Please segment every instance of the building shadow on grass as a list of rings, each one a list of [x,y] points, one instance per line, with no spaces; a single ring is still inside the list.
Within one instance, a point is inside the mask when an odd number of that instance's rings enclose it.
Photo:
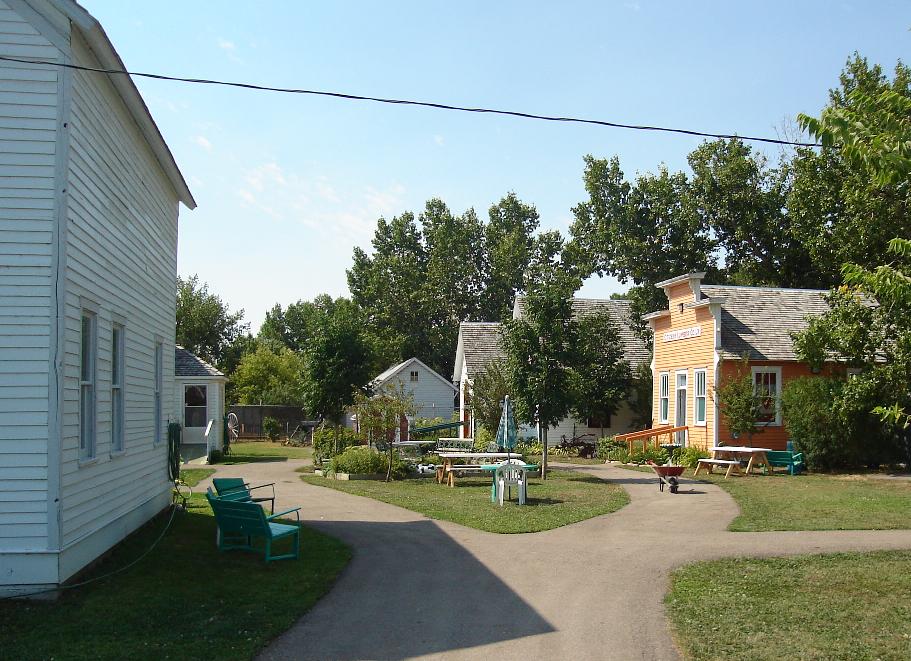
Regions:
[[[432,521],[399,522],[323,521],[307,523],[354,546],[356,555],[331,592],[297,623],[262,652],[261,659],[402,659],[473,647],[552,632],[554,628],[485,565]]]

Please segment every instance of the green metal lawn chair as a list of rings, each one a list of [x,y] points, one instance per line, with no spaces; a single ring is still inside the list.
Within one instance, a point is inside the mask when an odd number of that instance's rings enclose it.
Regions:
[[[299,507],[268,516],[260,505],[254,502],[246,502],[220,498],[209,488],[206,495],[215,517],[219,533],[217,543],[219,551],[234,550],[264,551],[266,562],[283,559],[298,559],[300,550],[300,526]],[[273,542],[287,538],[293,538],[293,552],[273,556]],[[296,524],[286,524],[273,522],[279,517],[296,512],[297,520]],[[264,540],[264,548],[256,548],[253,543],[258,538]]]
[[[275,496],[274,483],[265,484],[252,487],[242,478],[213,478],[212,482],[220,498],[242,502],[270,502],[270,511],[274,512],[275,508]],[[263,497],[255,497],[251,495],[252,490],[271,487],[272,491],[272,495]]]

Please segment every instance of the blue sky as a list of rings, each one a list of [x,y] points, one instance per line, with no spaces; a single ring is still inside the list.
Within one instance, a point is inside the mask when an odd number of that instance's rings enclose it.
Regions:
[[[852,2],[657,2],[650,0],[603,2],[244,2],[81,0],[101,22],[127,66],[137,71],[404,98],[713,131],[772,136],[798,112],[817,113],[849,55],[855,50],[890,70],[898,58],[911,56],[911,3],[902,1]],[[441,197],[457,214],[472,206],[485,218],[487,207],[511,190],[538,208],[544,227],[567,230],[574,205],[583,200],[583,156],[619,156],[626,174],[655,170],[661,162],[673,169],[686,168],[686,155],[700,142],[694,138],[221,88],[136,79],[200,206],[180,214],[179,273],[199,275],[235,309],[243,308],[254,332],[272,304],[347,293],[345,274],[355,244],[368,249],[376,218],[421,209],[428,198]],[[602,297],[625,287],[609,279],[587,281],[581,294]]]

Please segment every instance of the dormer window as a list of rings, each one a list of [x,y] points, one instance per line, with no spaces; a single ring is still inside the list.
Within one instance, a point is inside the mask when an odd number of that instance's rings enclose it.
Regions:
[[[684,309],[684,305],[683,303],[679,303],[678,306],[678,312],[681,313],[682,313]]]

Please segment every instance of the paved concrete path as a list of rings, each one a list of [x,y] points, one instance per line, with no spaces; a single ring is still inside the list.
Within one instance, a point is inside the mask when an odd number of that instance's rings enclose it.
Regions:
[[[302,519],[314,527],[345,541],[354,551],[353,559],[330,593],[288,631],[265,648],[259,659],[487,659],[499,661],[537,659],[678,659],[663,606],[671,569],[697,560],[736,556],[767,556],[837,551],[911,548],[911,531],[862,531],[729,533],[726,528],[739,511],[732,498],[717,486],[683,479],[680,494],[659,493],[654,476],[609,466],[573,467],[620,484],[628,491],[632,502],[620,511],[545,532],[517,535],[496,535],[438,520],[374,500],[302,483],[294,469],[308,462],[300,460],[217,467],[218,474],[243,476],[253,482],[276,482],[278,507],[302,506]]]

